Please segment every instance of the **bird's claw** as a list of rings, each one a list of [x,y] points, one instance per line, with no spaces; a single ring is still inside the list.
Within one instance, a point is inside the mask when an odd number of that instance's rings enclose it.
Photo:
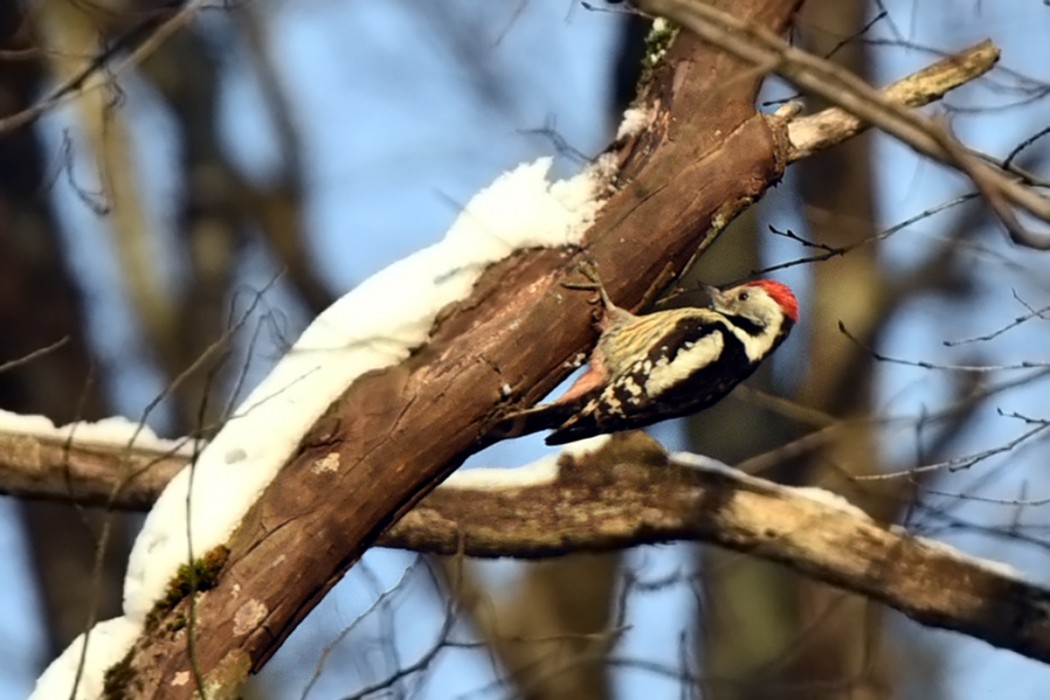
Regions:
[[[612,306],[599,275],[596,261],[589,258],[584,258],[577,262],[576,266],[576,270],[591,281],[584,283],[563,281],[562,286],[569,289],[591,291],[598,291],[598,296],[590,300],[592,304],[602,302],[605,307]]]
[[[590,281],[585,283],[564,281],[561,285],[569,289],[586,290],[600,290],[602,286],[597,270],[597,263],[590,259],[583,259],[578,261],[575,267],[576,271],[585,276]]]

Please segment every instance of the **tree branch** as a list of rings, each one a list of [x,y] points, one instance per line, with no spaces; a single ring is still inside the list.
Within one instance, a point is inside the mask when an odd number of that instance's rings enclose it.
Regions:
[[[784,565],[801,574],[888,605],[924,625],[957,631],[1044,662],[1050,661],[1050,590],[1025,581],[1002,564],[971,558],[943,544],[908,534],[902,527],[880,525],[839,497],[824,490],[791,488],[749,476],[708,459],[685,455],[669,458],[648,439],[629,434],[613,440],[602,451],[579,459],[562,456],[556,480],[532,486],[494,490],[439,488],[383,536],[381,544],[443,554],[465,553],[475,556],[537,557],[679,540],[707,542]]]
[[[999,49],[988,39],[960,51],[885,87],[880,92],[883,99],[902,108],[914,108],[924,106],[941,98],[950,91],[979,77],[994,67],[1000,57]],[[811,115],[802,116],[791,120],[787,126],[792,149],[790,160],[794,162],[836,145],[870,127],[871,123],[840,107],[833,107]]]
[[[898,610],[923,625],[956,631],[1042,661],[1050,662],[1050,590],[1025,581],[996,562],[971,558],[935,541],[913,536],[897,526],[884,527],[826,491],[785,487],[750,476],[710,460],[689,455],[669,456],[643,433],[625,433],[613,437],[600,450],[582,457],[560,456],[557,471],[536,467],[470,470],[458,474],[430,494],[378,539],[377,545],[431,554],[489,557],[543,558],[582,552],[602,552],[646,544],[686,541],[705,542],[781,564],[803,575],[867,597]],[[143,510],[163,486],[161,475],[174,474],[184,458],[135,452],[118,455],[124,464],[151,465],[151,481],[132,480],[115,504]],[[82,485],[103,472],[110,453],[93,448],[70,448],[64,451],[86,466],[76,478]],[[81,494],[103,493],[119,480],[109,474],[96,487],[82,489]]]
[[[28,499],[58,500],[88,506],[102,506],[122,510],[148,510],[167,484],[189,461],[188,456],[161,451],[27,434],[0,433],[0,493]]]

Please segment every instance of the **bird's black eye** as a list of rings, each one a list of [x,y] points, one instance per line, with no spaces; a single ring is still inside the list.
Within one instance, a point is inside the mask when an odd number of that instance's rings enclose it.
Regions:
[[[749,298],[749,294],[747,291],[743,291],[739,293],[738,298],[741,301],[747,301]]]

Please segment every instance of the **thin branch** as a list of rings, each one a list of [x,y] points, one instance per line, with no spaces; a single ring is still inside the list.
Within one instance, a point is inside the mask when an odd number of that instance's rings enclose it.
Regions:
[[[1029,313],[1015,318],[1014,320],[995,331],[980,336],[952,341],[947,340],[942,342],[944,346],[951,347],[971,343],[985,341],[989,341],[1026,322],[1035,318],[1039,318],[1043,320],[1050,320],[1047,314],[1050,310],[1050,305],[1037,309],[1030,306],[1019,297],[1015,290],[1013,293],[1014,298],[1028,309]]]
[[[1022,370],[1050,368],[1050,362],[1044,362],[1024,361],[1019,363],[1002,365],[955,365],[903,359],[883,354],[870,347],[857,338],[845,326],[840,320],[838,326],[841,333],[868,353],[877,361],[931,370],[955,371],[979,373],[986,373],[1011,370],[1013,371]]]
[[[837,437],[841,431],[864,425],[885,427],[923,422],[928,425],[955,419],[969,412],[991,397],[1021,386],[1026,385],[1050,375],[1050,368],[1046,368],[996,384],[983,386],[936,411],[922,416],[911,414],[841,420],[834,420],[810,409],[796,406],[791,402],[779,397],[766,395],[744,386],[739,388],[736,393],[743,393],[759,405],[797,422],[807,423],[817,429],[769,451],[752,457],[736,465],[737,469],[749,474],[755,475],[824,446]]]
[[[888,18],[889,12],[883,9],[878,13],[858,30],[837,42],[835,46],[823,56],[826,60],[832,58],[838,51],[860,39],[872,29],[872,27],[883,20]]]
[[[445,614],[441,628],[433,644],[415,662],[397,669],[386,678],[368,685],[349,696],[345,696],[343,700],[362,700],[383,690],[390,691],[400,680],[421,672],[426,671],[444,649],[448,647],[448,641],[457,621],[456,596],[449,596],[445,606]],[[458,545],[456,553],[459,561],[462,562],[462,548]]]
[[[402,593],[423,559],[418,557],[416,562],[406,569],[396,583],[390,588],[379,593],[365,611],[359,615],[347,625],[329,642],[325,646],[317,661],[313,672],[303,689],[299,700],[308,700],[308,696],[320,679],[328,658],[334,650],[355,628],[375,611],[384,607],[390,599]]]
[[[800,265],[820,262],[845,255],[856,249],[885,240],[902,230],[919,221],[977,198],[980,193],[968,193],[930,207],[872,236],[861,239],[847,245],[838,247],[830,246],[802,239],[792,232],[779,230],[772,226],[768,227],[772,233],[795,240],[807,248],[818,248],[824,252],[773,265],[757,270],[751,270],[751,277],[763,276],[771,272]]]
[[[1050,424],[1041,424],[998,446],[975,453],[931,464],[923,465],[899,471],[857,476],[851,477],[857,481],[881,481],[905,477],[909,478],[927,473],[944,470],[952,472],[970,468],[994,456],[1009,453],[1023,443],[1050,428]]]
[[[1050,125],[1038,131],[1022,141],[1012,150],[1003,161],[1004,167],[1009,167],[1013,161],[1021,152],[1043,137],[1050,133]]]
[[[174,11],[166,9],[149,15],[95,56],[86,60],[84,66],[69,78],[35,103],[20,111],[0,118],[0,134],[23,127],[34,122],[48,112],[88,92],[99,88],[130,67],[136,65],[154,52],[166,39],[185,26],[202,10],[208,6],[208,0],[188,0],[182,8]]]
[[[39,358],[57,350],[64,346],[69,342],[70,338],[66,336],[55,342],[42,348],[40,348],[14,360],[0,363],[0,373],[12,370],[32,362]]]

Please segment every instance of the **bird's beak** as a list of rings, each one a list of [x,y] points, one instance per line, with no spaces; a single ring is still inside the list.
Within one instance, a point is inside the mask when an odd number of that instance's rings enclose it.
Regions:
[[[712,285],[702,284],[702,288],[709,298],[709,307],[723,302],[723,293],[719,288]]]

